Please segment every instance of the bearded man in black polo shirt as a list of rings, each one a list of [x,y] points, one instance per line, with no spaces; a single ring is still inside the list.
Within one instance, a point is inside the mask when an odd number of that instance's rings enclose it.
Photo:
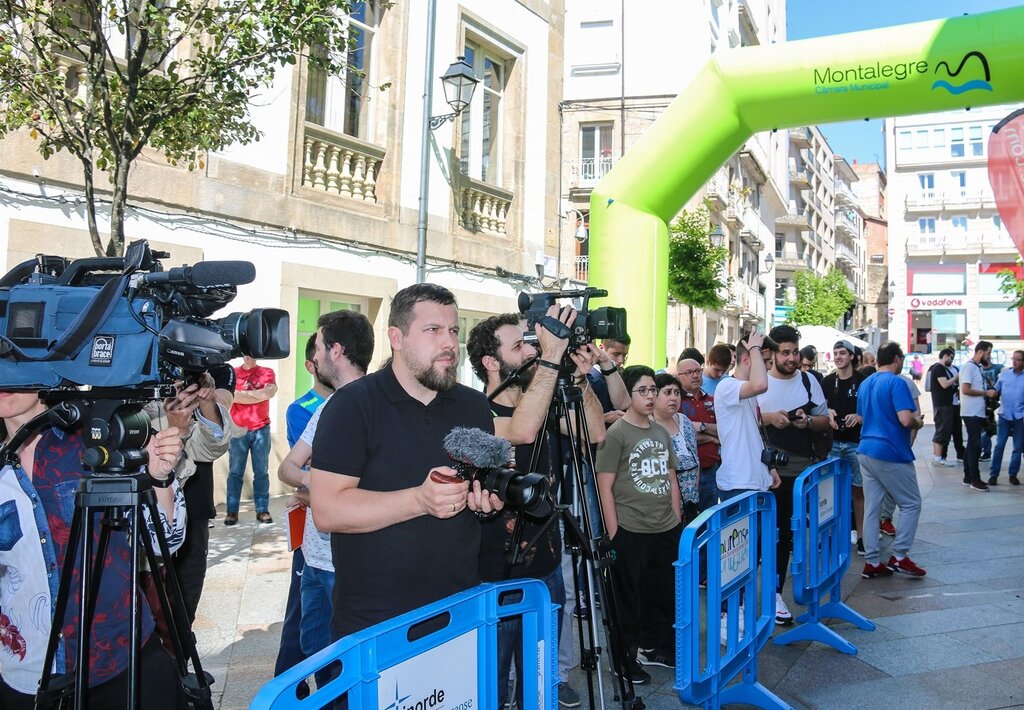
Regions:
[[[503,507],[497,497],[465,482],[441,482],[456,474],[443,447],[443,439],[454,427],[473,427],[492,433],[495,429],[485,396],[456,382],[459,359],[459,317],[453,293],[433,284],[416,284],[397,293],[392,302],[387,333],[394,357],[388,365],[338,391],[324,407],[312,448],[310,487],[311,508],[317,528],[331,532],[332,556],[337,575],[333,601],[333,633],[339,638],[478,584],[480,525],[474,512],[487,516]]]

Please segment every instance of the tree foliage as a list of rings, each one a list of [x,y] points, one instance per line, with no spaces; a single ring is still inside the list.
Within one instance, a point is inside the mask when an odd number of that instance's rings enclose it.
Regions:
[[[694,339],[694,307],[709,310],[719,309],[726,304],[722,294],[728,287],[729,283],[725,267],[729,257],[729,249],[724,246],[714,246],[710,240],[710,213],[706,204],[694,210],[684,210],[669,226],[669,244],[668,289],[671,296],[689,307],[691,346]]]
[[[823,277],[808,271],[800,271],[795,274],[796,290],[796,300],[791,304],[793,307],[787,319],[788,323],[798,325],[822,325],[834,327],[839,319],[856,301],[856,296],[850,289],[842,272],[834,267]]]
[[[332,74],[343,68],[349,48],[347,25],[348,0],[1,0],[0,5],[0,138],[20,128],[29,131],[44,159],[65,150],[82,163],[89,229],[97,254],[120,255],[124,248],[123,226],[130,166],[147,145],[162,152],[171,163],[201,169],[205,153],[234,143],[247,144],[260,138],[248,115],[251,104],[273,82],[276,71],[293,63],[311,45],[323,50],[308,54],[308,62]],[[105,172],[112,192],[111,231],[107,245],[103,246],[96,224],[96,181]]]
[[[998,274],[1001,281],[1000,286],[1000,291],[1011,296],[1014,300],[1008,306],[1007,310],[1024,308],[1024,281],[1018,278],[1017,271],[1010,269],[1003,269]],[[1018,259],[1017,265],[1017,270],[1020,270],[1022,262]]]

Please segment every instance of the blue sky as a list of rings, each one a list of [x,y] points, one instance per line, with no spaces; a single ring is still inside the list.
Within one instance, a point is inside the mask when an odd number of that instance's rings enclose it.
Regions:
[[[787,38],[791,40],[870,29],[887,26],[1006,8],[1024,4],[1024,0],[787,0]],[[884,147],[882,133],[882,120],[859,121],[820,125],[834,151],[851,161],[868,162],[884,162]]]

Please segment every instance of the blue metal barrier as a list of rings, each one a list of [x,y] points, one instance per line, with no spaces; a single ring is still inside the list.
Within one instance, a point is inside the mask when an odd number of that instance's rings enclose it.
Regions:
[[[497,631],[499,619],[521,616],[523,656],[523,696],[528,707],[549,710],[557,707],[557,606],[552,604],[547,587],[539,580],[514,580],[494,584],[484,584],[400,616],[344,638],[278,676],[264,686],[250,705],[251,710],[280,710],[320,708],[347,694],[347,707],[353,710],[436,708],[471,710],[497,707],[497,687],[498,679],[497,658]],[[341,668],[337,676],[302,700],[296,697],[298,683],[332,664]]]
[[[791,565],[794,598],[797,603],[807,607],[808,611],[796,619],[800,624],[773,639],[777,646],[804,640],[818,641],[832,646],[842,652],[855,655],[858,648],[821,622],[825,618],[834,618],[846,621],[864,630],[874,630],[876,625],[842,602],[841,583],[851,559],[851,465],[834,457],[809,466],[795,482],[793,497],[793,555]],[[828,596],[832,600],[823,602]]]
[[[777,535],[775,499],[770,492],[750,492],[724,502],[705,511],[685,528],[680,540],[676,574],[676,642],[677,656],[675,688],[684,702],[716,710],[724,704],[739,703],[780,710],[791,707],[757,681],[757,655],[771,636],[775,625],[775,589],[777,583],[775,557]],[[701,607],[700,584],[705,575],[700,564],[701,548],[707,549],[706,605]],[[727,626],[722,644],[721,611],[726,610]],[[743,676],[739,683],[727,685],[741,672]]]

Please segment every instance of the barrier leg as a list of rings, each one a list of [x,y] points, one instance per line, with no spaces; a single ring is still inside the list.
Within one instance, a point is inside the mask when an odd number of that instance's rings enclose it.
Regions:
[[[807,621],[780,635],[773,638],[773,644],[781,646],[800,641],[815,641],[829,645],[844,653],[851,655],[857,655],[857,647],[845,639],[837,633],[809,614],[800,617],[801,622],[807,616]]]
[[[716,709],[723,705],[736,704],[752,705],[767,710],[792,710],[791,706],[786,703],[763,685],[757,681],[756,664],[744,671],[743,680],[720,691],[712,700]],[[704,707],[709,707],[707,703]]]
[[[807,640],[820,642],[829,645],[846,654],[856,655],[857,647],[845,639],[836,632],[822,623],[822,618],[833,618],[848,622],[864,630],[873,631],[876,627],[873,623],[839,600],[839,590],[837,586],[831,593],[832,601],[820,606],[816,603],[809,606],[808,611],[797,618],[800,625],[774,638],[772,642],[776,645],[786,645],[794,642]]]
[[[872,631],[876,630],[876,625],[865,617],[844,603],[841,596],[841,587],[838,583],[832,590],[830,596],[831,600],[821,607],[820,616],[824,618],[833,618],[845,621],[863,630]]]

